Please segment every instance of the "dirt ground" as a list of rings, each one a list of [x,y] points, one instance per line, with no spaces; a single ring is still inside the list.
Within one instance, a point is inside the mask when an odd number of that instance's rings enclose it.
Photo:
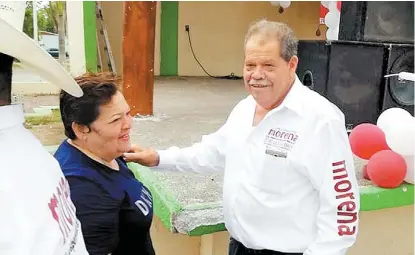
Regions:
[[[154,91],[154,115],[146,118],[135,118],[131,138],[133,143],[137,143],[145,147],[150,146],[154,148],[161,149],[171,146],[187,146],[200,140],[201,136],[214,131],[221,126],[232,108],[238,101],[247,95],[241,80],[223,80],[207,78],[190,78],[184,77],[164,78],[156,77]],[[218,192],[222,184],[222,174],[195,175],[166,173],[157,173],[159,178],[183,203],[214,201],[221,198]],[[62,123],[55,123],[47,125],[35,126],[30,129],[39,140],[45,145],[57,145],[65,138]],[[25,112],[32,112],[33,107],[42,106],[54,106],[59,104],[57,94],[48,96],[25,96],[24,101]],[[356,172],[360,185],[368,185],[371,183],[361,178],[361,169],[366,162],[357,158],[355,160]],[[193,192],[191,196],[182,192],[178,187],[192,187]]]

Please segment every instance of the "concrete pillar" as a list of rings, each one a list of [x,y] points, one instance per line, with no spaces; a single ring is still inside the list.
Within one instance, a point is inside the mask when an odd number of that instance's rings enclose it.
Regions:
[[[69,60],[70,72],[72,76],[78,76],[84,74],[86,71],[85,44],[84,30],[83,7],[83,1],[66,1],[67,9],[67,22],[68,46]]]

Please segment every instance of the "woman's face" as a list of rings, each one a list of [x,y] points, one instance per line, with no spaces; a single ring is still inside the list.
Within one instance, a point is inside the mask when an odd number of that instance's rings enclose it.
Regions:
[[[114,159],[120,156],[130,148],[130,132],[132,124],[132,118],[130,115],[130,108],[122,94],[123,93],[117,92],[108,104],[100,106],[100,113],[98,119],[92,123],[90,132],[86,133],[85,143],[89,150],[101,157]]]

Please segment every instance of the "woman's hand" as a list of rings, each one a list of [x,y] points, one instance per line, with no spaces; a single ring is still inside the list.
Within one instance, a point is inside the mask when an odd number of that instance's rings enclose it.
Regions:
[[[159,163],[159,154],[154,150],[150,148],[144,149],[143,149],[137,145],[133,144],[131,147],[131,149],[127,152],[123,154],[123,157],[126,162],[133,162],[149,167],[153,167],[158,165]]]

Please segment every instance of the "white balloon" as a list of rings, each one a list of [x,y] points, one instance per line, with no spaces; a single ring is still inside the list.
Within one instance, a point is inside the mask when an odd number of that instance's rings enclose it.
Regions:
[[[326,15],[325,18],[325,23],[328,28],[334,28],[338,27],[340,20],[340,14],[338,13],[329,11]]]
[[[288,8],[290,6],[290,2],[292,1],[280,1],[280,6],[283,8]]]
[[[329,3],[330,5],[331,1],[321,1],[321,3],[324,7],[329,8]]]
[[[405,182],[413,184],[415,183],[415,179],[414,174],[415,170],[415,166],[414,162],[415,158],[414,156],[404,156],[405,161],[407,165],[407,173],[404,179],[405,181]]]
[[[403,156],[409,156],[415,154],[414,148],[415,140],[415,118],[411,116],[409,117],[405,117],[386,128],[385,134],[386,142],[390,149]]]
[[[274,6],[278,6],[279,5],[279,1],[271,1],[271,5]]]
[[[338,30],[334,28],[328,28],[326,32],[326,39],[329,40],[337,40],[338,38]]]
[[[330,1],[328,7],[329,11],[332,12],[339,12],[339,10],[337,8],[337,1]]]
[[[334,37],[333,32],[333,30],[329,28],[326,30],[326,39],[329,40],[334,40],[333,37]]]
[[[333,32],[333,38],[335,38],[331,40],[338,40],[339,30],[339,28],[337,27],[333,30],[332,34]]]
[[[407,111],[401,108],[395,107],[394,108],[390,108],[382,112],[378,118],[377,122],[377,126],[384,132],[386,133],[388,128],[392,127],[396,125],[401,122],[401,120],[406,118],[411,117],[411,114]]]

